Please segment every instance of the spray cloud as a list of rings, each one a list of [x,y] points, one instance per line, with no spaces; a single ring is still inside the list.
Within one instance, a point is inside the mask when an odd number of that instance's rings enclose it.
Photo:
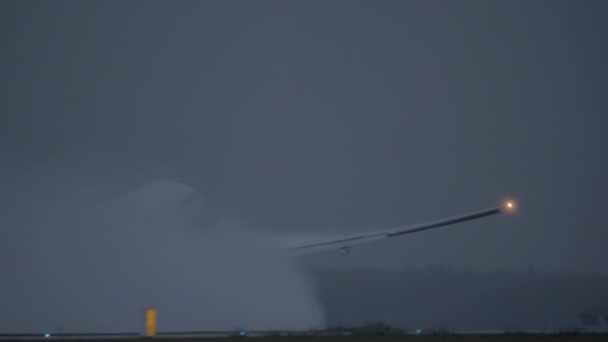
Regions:
[[[13,258],[2,263],[7,281],[2,283],[3,307],[0,322],[2,331],[125,332],[142,330],[145,307],[157,307],[159,314],[158,331],[259,329],[294,330],[321,328],[325,319],[312,280],[291,261],[273,236],[265,236],[231,225],[218,223],[202,228],[200,214],[205,210],[202,196],[183,184],[171,181],[160,181],[144,186],[117,199],[88,208],[75,209],[74,204],[45,218],[44,227],[30,242],[9,253]],[[15,255],[21,256],[19,266],[15,268]]]

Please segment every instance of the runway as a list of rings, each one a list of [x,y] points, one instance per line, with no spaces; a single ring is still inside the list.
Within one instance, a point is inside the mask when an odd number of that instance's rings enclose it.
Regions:
[[[488,342],[492,341],[505,342],[516,341],[581,342],[586,341],[593,342],[608,341],[608,332],[597,333],[572,331],[573,332],[528,332],[508,333],[497,331],[455,332],[446,333],[432,332],[363,333],[359,331],[339,330],[341,331],[306,331],[302,332],[260,331],[243,332],[223,331],[160,332],[153,337],[147,337],[139,333],[70,333],[48,334],[41,333],[19,334],[0,334],[0,340],[7,341],[72,341],[76,340],[99,341],[112,341],[112,342],[155,339],[156,340],[183,342],[194,341],[242,342],[246,339],[261,341],[284,342],[300,342],[320,340],[324,342],[372,342],[379,341],[386,342],[409,341],[444,342],[451,341]]]

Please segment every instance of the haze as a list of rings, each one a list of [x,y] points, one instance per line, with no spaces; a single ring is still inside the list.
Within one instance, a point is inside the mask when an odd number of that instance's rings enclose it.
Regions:
[[[283,321],[271,314],[252,325],[305,327],[325,324],[311,269],[398,271],[412,265],[450,264],[457,268],[485,271],[500,269],[606,273],[608,233],[603,212],[608,199],[607,118],[607,3],[603,1],[373,1],[291,2],[279,1],[166,1],[55,1],[51,2],[5,1],[0,3],[0,248],[3,282],[2,301],[13,303],[2,314],[2,331],[39,329],[43,322],[32,319],[4,320],[35,309],[21,302],[30,295],[53,306],[38,308],[48,316],[61,311],[76,328],[125,329],[136,319],[123,312],[115,322],[78,321],[78,313],[100,304],[91,298],[67,304],[57,303],[46,294],[78,291],[76,276],[89,282],[76,295],[85,298],[89,290],[109,294],[127,277],[134,284],[149,284],[146,279],[159,270],[147,263],[144,268],[128,257],[147,250],[167,273],[157,273],[155,286],[174,286],[165,281],[173,276],[183,280],[182,297],[165,301],[168,308],[194,298],[188,310],[198,311],[207,290],[225,286],[233,276],[209,276],[207,272],[258,270],[240,258],[195,248],[210,245],[203,235],[176,234],[175,227],[160,227],[150,246],[135,233],[113,233],[98,240],[102,224],[83,214],[86,210],[162,179],[191,187],[206,203],[198,227],[238,227],[245,232],[221,243],[238,245],[250,235],[337,234],[417,222],[497,205],[508,195],[520,203],[517,215],[494,217],[446,230],[432,231],[354,249],[347,260],[327,252],[293,264],[272,260],[262,278],[249,274],[254,291],[275,291],[303,311]],[[41,260],[70,260],[80,272],[51,272]],[[88,259],[114,269],[102,275],[87,267]],[[255,314],[252,305],[236,302],[244,318]],[[208,325],[219,328],[242,324],[217,318]],[[195,324],[181,319],[164,327],[177,330]],[[122,216],[106,218],[117,227],[129,226]],[[158,245],[165,238],[186,239],[175,246]],[[109,250],[133,243],[135,249],[116,254]],[[261,242],[253,245],[269,252],[275,250],[271,243]],[[87,249],[99,254],[91,260],[79,254]],[[174,264],[183,264],[188,273],[175,273]],[[131,303],[144,306],[145,291]],[[104,278],[103,286],[84,275]]]

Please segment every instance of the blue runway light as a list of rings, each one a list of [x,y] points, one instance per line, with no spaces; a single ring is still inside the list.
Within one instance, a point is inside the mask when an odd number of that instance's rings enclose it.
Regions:
[[[46,333],[45,332],[44,337],[47,338],[51,337],[51,334],[50,333]]]

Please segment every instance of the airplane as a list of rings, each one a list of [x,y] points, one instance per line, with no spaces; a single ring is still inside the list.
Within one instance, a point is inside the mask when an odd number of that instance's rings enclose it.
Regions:
[[[517,206],[514,200],[509,199],[500,205],[481,210],[449,217],[433,221],[345,236],[333,237],[313,237],[309,236],[305,238],[295,236],[291,236],[281,242],[291,255],[297,256],[331,250],[337,250],[343,256],[349,255],[352,246],[359,245],[429,230],[453,225],[503,213],[515,212]],[[188,217],[192,218],[201,214],[205,209],[202,196],[191,187],[176,181],[157,181],[145,185],[122,196],[114,203],[121,207],[128,207],[130,211],[136,208],[141,216],[160,215],[171,217]],[[179,219],[183,222],[188,220]]]
[[[353,246],[405,235],[438,228],[456,224],[502,213],[507,213],[515,211],[516,205],[515,200],[507,200],[501,205],[469,213],[458,215],[437,220],[389,229],[369,232],[330,239],[325,239],[298,245],[289,246],[289,251],[297,255],[320,252],[330,249],[337,249],[342,256],[347,256]]]

